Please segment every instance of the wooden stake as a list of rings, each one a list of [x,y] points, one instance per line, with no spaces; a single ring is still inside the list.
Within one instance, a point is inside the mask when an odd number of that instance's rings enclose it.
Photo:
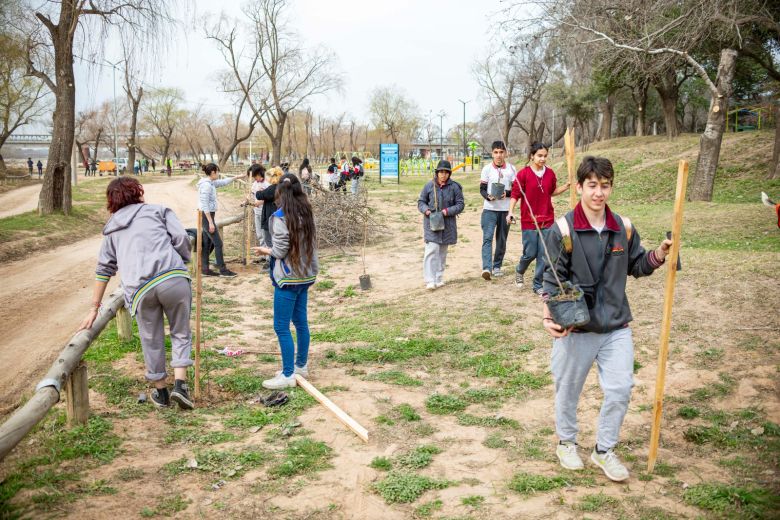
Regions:
[[[65,387],[67,403],[67,421],[68,427],[72,427],[85,424],[88,420],[90,412],[89,403],[87,367],[82,361],[73,371],[67,381]]]
[[[320,392],[310,383],[300,375],[296,374],[295,377],[297,384],[301,387],[336,416],[338,420],[348,427],[351,430],[362,440],[367,443],[368,441],[368,431],[342,410],[328,398]]]
[[[253,215],[253,210],[248,205],[244,206],[245,222],[244,228],[245,230],[245,247],[244,254],[245,266],[249,266],[250,260],[251,237],[252,221],[249,217]],[[251,186],[247,178],[245,197],[248,198],[251,192]]]
[[[197,269],[195,274],[196,278],[195,299],[196,316],[195,319],[195,339],[194,398],[200,398],[200,358],[201,336],[201,317],[202,283],[202,267],[199,259]],[[197,213],[197,233],[196,237],[197,251],[198,259],[202,258],[203,243],[202,230],[202,221],[203,215],[200,209]],[[206,267],[209,267],[207,262]]]
[[[678,173],[672,227],[672,245],[666,259],[666,276],[663,315],[662,319],[654,404],[653,419],[647,469],[650,474],[654,470],[659,444],[665,382],[665,376],[668,354],[672,311],[676,274],[677,261],[679,253],[683,214],[683,207],[686,191],[689,165],[687,161],[679,160]]]
[[[568,181],[570,185],[569,192],[569,201],[571,210],[575,207],[577,202],[575,170],[575,143],[574,128],[567,127],[564,137],[565,155],[567,164],[568,176]]]
[[[126,341],[132,339],[132,320],[129,313],[125,307],[121,307],[117,312],[116,317],[116,321],[117,331],[119,338]]]

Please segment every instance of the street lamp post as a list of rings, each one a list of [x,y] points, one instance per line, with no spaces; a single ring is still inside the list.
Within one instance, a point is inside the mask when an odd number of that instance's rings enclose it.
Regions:
[[[441,155],[440,159],[443,159],[444,155],[443,140],[443,118],[446,114],[442,109],[438,114],[440,118],[440,151]]]
[[[464,165],[466,160],[467,152],[466,129],[466,104],[472,100],[464,101],[459,99],[457,100],[463,104],[463,157]],[[473,164],[472,169],[473,171]],[[465,165],[464,170],[465,172]]]
[[[119,156],[117,125],[118,121],[116,99],[116,70],[118,65],[125,60],[120,60],[114,63],[104,59],[104,61],[112,67],[113,73],[113,104],[114,122],[113,120],[114,142],[115,146],[114,149],[115,153],[114,162],[116,170],[116,177],[119,173],[118,154]]]

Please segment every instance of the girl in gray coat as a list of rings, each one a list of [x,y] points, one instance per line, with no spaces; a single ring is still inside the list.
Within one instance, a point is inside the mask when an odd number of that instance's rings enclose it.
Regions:
[[[437,165],[434,179],[425,185],[418,200],[418,209],[424,215],[423,224],[425,247],[423,266],[423,272],[427,290],[432,290],[444,286],[443,275],[449,245],[454,245],[457,241],[457,225],[456,216],[464,210],[465,204],[461,185],[451,179],[451,165],[449,161],[441,160]],[[438,212],[443,218],[443,229],[434,230],[437,226],[436,221],[439,217]],[[432,214],[434,222],[433,229],[431,224]]]
[[[190,244],[188,235],[173,211],[166,207],[144,203],[142,186],[135,178],[123,176],[113,180],[107,187],[107,207],[111,215],[103,231],[104,236],[97,263],[95,284],[90,312],[82,322],[79,330],[90,328],[97,317],[109,279],[118,273],[121,278],[126,305],[137,322],[146,368],[146,378],[154,383],[155,389],[151,394],[153,403],[160,407],[168,407],[172,399],[183,409],[193,409],[186,382],[187,367],[192,365],[190,317],[191,299],[190,275],[184,263],[190,260]],[[172,351],[171,365],[174,369],[175,382],[173,391],[169,394],[167,385],[164,316],[169,320]]]

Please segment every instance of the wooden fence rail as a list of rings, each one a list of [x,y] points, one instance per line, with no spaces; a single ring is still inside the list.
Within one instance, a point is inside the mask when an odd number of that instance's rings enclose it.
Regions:
[[[82,363],[82,356],[95,338],[97,338],[111,320],[117,317],[117,329],[121,338],[127,340],[132,336],[132,324],[129,313],[125,310],[123,292],[120,286],[105,300],[92,327],[75,334],[66,345],[45,376],[37,385],[34,394],[22,407],[17,409],[0,427],[0,463],[7,455],[35,425],[43,419],[51,408],[59,402],[61,390],[66,390],[68,397],[68,426],[85,422],[89,414],[86,367]],[[216,222],[220,232],[225,226],[240,222],[244,219],[244,215],[239,215]]]

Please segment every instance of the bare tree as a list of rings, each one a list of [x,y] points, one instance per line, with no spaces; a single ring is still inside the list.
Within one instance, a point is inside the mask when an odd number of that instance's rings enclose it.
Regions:
[[[378,87],[372,92],[369,103],[369,110],[374,127],[381,130],[390,137],[393,143],[398,143],[402,134],[410,132],[417,124],[419,110],[416,104],[407,98],[404,92],[397,86]]]
[[[55,109],[53,113],[52,136],[43,185],[39,199],[39,213],[43,215],[59,210],[68,215],[72,205],[70,178],[71,174],[70,161],[74,138],[76,88],[73,66],[74,50],[88,39],[78,31],[79,27],[95,33],[106,31],[109,26],[119,24],[133,27],[135,37],[141,39],[157,33],[160,25],[172,21],[167,11],[170,3],[156,0],[61,0],[56,2],[42,2],[34,11],[34,18],[28,28],[28,73],[41,79],[55,95]],[[82,36],[76,40],[77,33]]]
[[[223,168],[239,144],[247,140],[251,135],[256,127],[258,120],[255,113],[250,113],[249,123],[243,123],[242,118],[244,111],[247,106],[247,99],[245,95],[241,100],[234,114],[226,115],[224,123],[228,123],[229,131],[223,144],[214,131],[211,123],[206,124],[219,156],[219,167]]]
[[[125,84],[123,88],[127,97],[129,113],[129,124],[127,140],[126,142],[128,150],[128,166],[134,167],[136,159],[136,148],[138,117],[142,98],[144,93],[142,83],[136,79],[139,72],[132,64],[133,58],[125,51]]]
[[[163,162],[169,158],[173,133],[186,115],[186,111],[182,108],[183,94],[179,89],[171,88],[163,88],[150,93],[143,104],[141,109],[143,123],[154,136],[151,142],[151,148]]]
[[[0,119],[2,123],[0,130],[0,150],[11,134],[20,127],[38,120],[49,108],[44,101],[47,93],[42,81],[26,76],[26,51],[23,45],[11,34],[2,31],[0,35]],[[6,176],[6,165],[0,152],[0,176]]]

